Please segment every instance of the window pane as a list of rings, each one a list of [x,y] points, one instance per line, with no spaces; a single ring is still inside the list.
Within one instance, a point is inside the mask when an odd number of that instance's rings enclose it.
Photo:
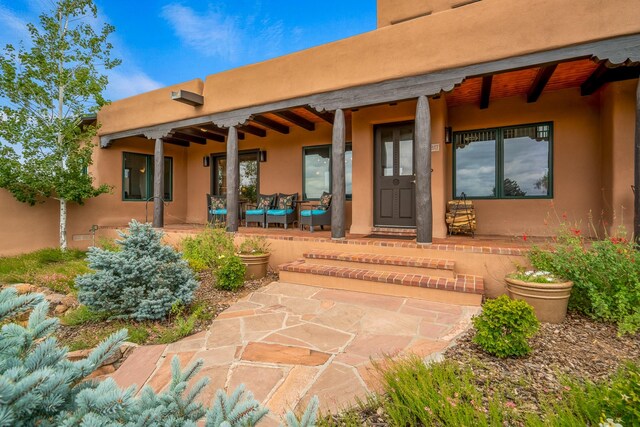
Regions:
[[[469,197],[496,197],[496,184],[495,180],[496,172],[496,140],[495,131],[481,131],[479,132],[468,132],[456,134],[455,141],[455,158],[456,166],[455,177],[456,197],[460,197],[463,192]]]
[[[394,163],[393,158],[393,130],[383,129],[381,132],[381,138],[382,142],[381,147],[381,154],[382,176],[394,176],[393,163]]]
[[[308,199],[316,199],[320,197],[324,191],[330,192],[330,156],[331,146],[308,148],[304,149],[304,187],[303,189],[304,197]]]
[[[504,186],[503,190],[504,196],[511,197],[540,196],[546,196],[550,194],[549,181],[549,125],[542,125],[519,128],[504,129]]]
[[[149,196],[147,186],[147,178],[151,172],[147,167],[147,156],[138,154],[124,153],[124,160],[123,183],[123,200],[146,200]]]
[[[346,198],[348,199],[352,198],[352,151],[351,147],[347,147],[345,153],[345,172],[346,194]]]
[[[172,200],[172,159],[168,158],[165,158],[164,167],[164,197],[165,201]]]
[[[399,152],[399,175],[404,176],[413,175],[413,131],[406,129],[400,131]]]

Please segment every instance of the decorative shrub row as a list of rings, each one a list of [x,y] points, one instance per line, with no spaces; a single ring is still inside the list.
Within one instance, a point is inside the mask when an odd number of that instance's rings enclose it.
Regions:
[[[616,236],[592,242],[587,240],[577,231],[563,226],[552,251],[534,247],[530,253],[530,260],[537,269],[548,271],[574,282],[569,307],[597,320],[615,322],[618,326],[620,333],[636,333],[640,328],[640,252],[634,242],[625,238],[626,234],[622,228]]]

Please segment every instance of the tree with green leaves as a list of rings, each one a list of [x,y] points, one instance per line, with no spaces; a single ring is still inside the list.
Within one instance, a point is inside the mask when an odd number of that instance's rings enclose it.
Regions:
[[[18,47],[7,44],[0,56],[0,188],[6,189],[19,201],[34,205],[49,198],[58,199],[60,207],[60,248],[66,249],[67,206],[69,202],[82,204],[85,200],[109,191],[108,185],[94,186],[93,179],[86,169],[90,165],[94,145],[92,141],[96,133],[96,125],[87,125],[83,118],[88,114],[95,114],[99,108],[107,103],[102,94],[108,83],[105,71],[119,65],[120,60],[111,58],[112,45],[107,39],[114,30],[113,26],[105,24],[98,29],[97,9],[92,0],[55,0],[50,10],[40,15],[39,25],[28,24],[30,40],[21,42]]]

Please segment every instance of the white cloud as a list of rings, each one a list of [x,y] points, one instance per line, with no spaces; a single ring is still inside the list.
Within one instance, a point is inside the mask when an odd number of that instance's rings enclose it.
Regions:
[[[216,56],[229,60],[234,60],[238,53],[241,32],[239,28],[237,19],[211,10],[205,14],[197,14],[193,9],[176,3],[172,3],[164,6],[161,13],[162,17],[167,20],[183,43],[197,51],[203,55],[212,57]]]
[[[171,26],[179,40],[186,46],[207,57],[216,57],[231,62],[240,62],[242,58],[251,57],[260,59],[278,55],[285,37],[285,28],[282,21],[272,19],[262,9],[262,2],[258,1],[251,3],[249,11],[241,15],[224,14],[221,10],[210,7],[206,12],[200,12],[179,3],[169,3],[162,8],[161,15]]]
[[[134,66],[121,66],[107,72],[109,83],[105,94],[107,98],[113,101],[153,90],[163,87],[164,85],[154,80],[141,70]]]
[[[114,69],[100,71],[108,76],[109,83],[105,91],[106,98],[112,101],[156,89],[165,85],[150,77],[136,62],[134,56],[130,54],[123,40],[115,32],[109,39],[113,45],[112,57],[122,59],[122,64]],[[38,23],[38,15],[51,8],[50,2],[39,0],[29,2],[29,10],[22,15],[18,15],[3,5],[0,5],[0,47],[4,47],[4,43],[17,43],[23,40],[27,48],[30,44],[30,36],[27,26],[28,22]],[[97,19],[90,18],[86,20],[97,33],[103,25],[109,22],[109,18],[99,11]]]
[[[22,39],[29,39],[29,32],[27,26],[27,20],[17,15],[7,8],[1,5],[0,6],[0,24],[2,39],[7,41],[7,43],[14,43],[19,41]]]

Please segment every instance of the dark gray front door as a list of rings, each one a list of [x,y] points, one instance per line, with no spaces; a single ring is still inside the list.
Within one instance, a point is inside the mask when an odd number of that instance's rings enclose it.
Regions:
[[[374,225],[379,226],[415,227],[415,182],[414,159],[414,123],[409,123],[378,126],[375,129],[374,192]]]

